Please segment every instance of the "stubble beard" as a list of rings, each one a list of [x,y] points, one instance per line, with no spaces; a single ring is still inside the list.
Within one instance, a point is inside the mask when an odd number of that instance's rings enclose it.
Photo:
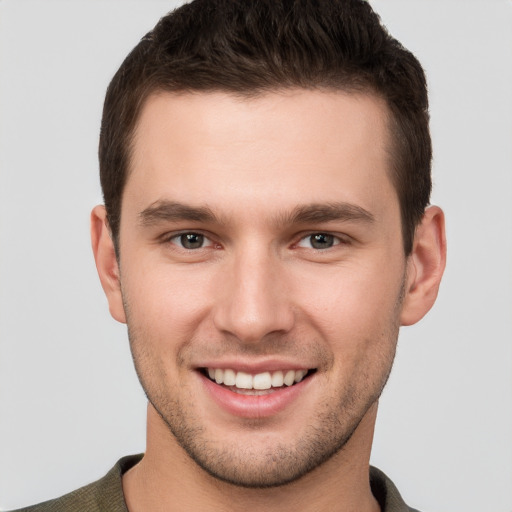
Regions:
[[[215,478],[233,485],[248,488],[264,488],[281,486],[299,479],[324,463],[343,449],[372,405],[378,400],[390,373],[394,356],[394,350],[383,362],[380,375],[364,376],[365,385],[363,390],[355,386],[346,388],[335,396],[325,397],[299,439],[279,440],[269,438],[269,442],[261,442],[260,434],[264,427],[264,422],[259,426],[257,420],[251,427],[254,437],[260,440],[252,446],[236,442],[236,432],[231,437],[232,441],[218,442],[212,439],[207,425],[202,425],[194,413],[194,395],[184,393],[184,399],[173,397],[164,389],[154,389],[149,382],[145,382],[144,372],[141,367],[142,360],[134,354],[137,374],[149,401],[164,422],[179,445],[198,466]]]
[[[378,398],[379,392],[377,396],[371,396],[354,418],[347,410],[347,420],[340,419],[340,413],[331,410],[333,404],[325,405],[324,410],[314,417],[314,424],[308,425],[303,435],[297,441],[260,443],[254,446],[238,444],[234,442],[216,443],[209,438],[208,429],[198,424],[184,409],[178,401],[162,403],[156,403],[148,397],[153,407],[166,425],[177,442],[194,462],[207,473],[217,479],[238,487],[251,488],[269,488],[283,486],[298,480],[321,466],[344,448],[365,415]],[[346,401],[351,401],[353,397],[348,397]]]
[[[325,397],[299,439],[276,441],[251,445],[246,443],[236,443],[234,433],[231,442],[218,442],[212,439],[207,425],[201,424],[195,413],[193,393],[183,388],[181,395],[170,393],[166,387],[152,384],[165,382],[166,371],[163,367],[159,370],[154,364],[155,360],[144,347],[144,332],[137,332],[129,326],[128,333],[136,371],[147,398],[176,441],[191,459],[207,473],[217,479],[239,487],[250,488],[267,488],[281,486],[294,482],[323,464],[344,448],[368,411],[378,400],[390,375],[394,358],[399,329],[398,313],[403,301],[403,284],[396,305],[397,314],[382,337],[382,344],[377,367],[365,364],[365,360],[361,361],[358,381],[344,386],[331,396]],[[256,437],[260,432],[257,421],[251,426]],[[262,422],[261,431],[265,428]]]

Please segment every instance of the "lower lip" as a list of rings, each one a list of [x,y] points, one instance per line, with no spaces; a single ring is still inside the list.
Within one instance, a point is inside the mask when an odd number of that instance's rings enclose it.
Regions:
[[[306,389],[309,386],[312,376],[309,377],[304,380],[289,387],[276,388],[270,393],[263,395],[247,395],[236,393],[225,387],[217,384],[205,376],[200,373],[200,376],[207,391],[213,399],[216,404],[231,415],[247,418],[263,418],[275,415],[289,407]]]

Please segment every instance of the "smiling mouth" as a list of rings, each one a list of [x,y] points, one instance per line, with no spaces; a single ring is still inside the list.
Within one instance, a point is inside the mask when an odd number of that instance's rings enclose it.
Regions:
[[[244,372],[231,369],[208,368],[204,368],[200,371],[212,381],[227,388],[236,393],[250,395],[261,395],[270,393],[299,383],[317,371],[315,369],[305,370],[301,369],[293,370],[283,370],[263,372],[254,375]]]

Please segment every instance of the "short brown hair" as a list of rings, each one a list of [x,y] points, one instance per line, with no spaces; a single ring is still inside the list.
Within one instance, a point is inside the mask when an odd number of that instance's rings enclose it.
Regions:
[[[400,203],[405,254],[412,250],[415,229],[428,205],[431,188],[431,142],[429,130],[428,100],[425,76],[419,61],[385,30],[377,16],[366,0],[195,0],[166,15],[139,43],[126,58],[109,85],[104,105],[99,148],[100,176],[108,220],[117,251],[122,195],[129,171],[132,140],[138,118],[147,96],[157,91],[222,91],[249,96],[286,88],[297,88],[371,92],[383,98],[389,107],[392,142],[392,178]]]

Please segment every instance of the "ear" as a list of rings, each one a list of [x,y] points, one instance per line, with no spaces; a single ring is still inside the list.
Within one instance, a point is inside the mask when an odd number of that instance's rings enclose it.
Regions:
[[[446,265],[446,244],[444,214],[439,207],[433,206],[427,209],[420,224],[416,229],[412,252],[408,257],[407,266],[407,276],[405,294],[401,316],[401,325],[411,325],[419,321],[432,307],[436,299],[440,283]]]
[[[120,281],[120,275],[118,263],[115,252],[110,230],[106,216],[106,211],[104,205],[98,205],[91,211],[91,238],[93,251],[97,269],[102,286],[108,300],[110,312],[113,318],[122,323],[126,323],[126,318],[123,304]]]

